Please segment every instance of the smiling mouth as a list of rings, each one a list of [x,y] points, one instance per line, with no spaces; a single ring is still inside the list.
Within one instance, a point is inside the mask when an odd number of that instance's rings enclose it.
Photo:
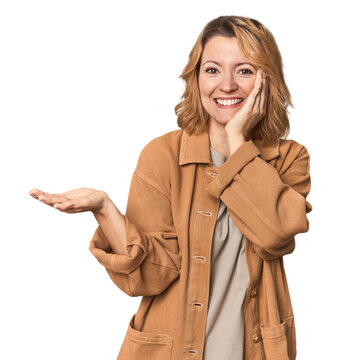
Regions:
[[[214,100],[217,104],[225,106],[229,106],[241,103],[245,99],[241,98],[227,99],[223,99],[215,98]]]
[[[219,109],[231,109],[240,106],[244,100],[243,98],[238,98],[230,100],[214,99],[214,101]]]

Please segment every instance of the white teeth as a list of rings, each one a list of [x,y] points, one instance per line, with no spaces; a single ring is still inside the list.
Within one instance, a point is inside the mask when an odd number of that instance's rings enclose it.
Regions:
[[[231,105],[242,102],[243,100],[244,99],[240,99],[226,100],[216,99],[216,102],[221,105]]]

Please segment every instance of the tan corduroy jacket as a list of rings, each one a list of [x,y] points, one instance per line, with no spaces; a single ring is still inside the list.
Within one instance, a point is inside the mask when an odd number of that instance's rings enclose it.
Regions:
[[[209,298],[210,265],[212,241],[220,199],[225,203],[234,222],[246,238],[245,253],[250,279],[244,302],[245,344],[245,360],[294,360],[296,356],[296,340],[294,316],[282,256],[292,253],[295,247],[295,234],[308,232],[309,224],[306,214],[312,210],[312,206],[306,199],[311,187],[309,168],[309,154],[306,147],[293,140],[283,139],[277,144],[265,147],[257,140],[244,142],[218,169],[213,165],[210,156],[208,132],[189,136],[186,131],[179,129],[167,133],[152,140],[142,150],[131,182],[125,218],[128,256],[114,253],[99,226],[90,242],[90,251],[106,269],[111,279],[122,291],[131,296],[143,296],[137,312],[130,319],[117,360],[202,360]]]

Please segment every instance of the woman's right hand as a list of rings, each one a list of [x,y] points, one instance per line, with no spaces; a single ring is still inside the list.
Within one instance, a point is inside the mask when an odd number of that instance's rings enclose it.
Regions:
[[[82,187],[59,194],[51,194],[42,191],[38,189],[32,189],[29,193],[32,197],[45,203],[63,212],[70,213],[75,213],[89,211],[94,212],[100,212],[103,208],[106,202],[109,198],[107,194],[103,191],[98,190],[90,188]]]

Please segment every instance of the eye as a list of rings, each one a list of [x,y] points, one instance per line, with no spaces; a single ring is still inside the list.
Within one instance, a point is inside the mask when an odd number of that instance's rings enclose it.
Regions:
[[[247,71],[247,73],[243,73],[244,75],[247,74],[253,74],[253,72],[251,70],[247,69],[242,69],[239,71]]]
[[[204,71],[210,73],[211,74],[215,74],[215,72],[210,72],[210,70],[212,70],[216,71],[218,69],[214,68],[210,67],[211,68],[208,68]]]

